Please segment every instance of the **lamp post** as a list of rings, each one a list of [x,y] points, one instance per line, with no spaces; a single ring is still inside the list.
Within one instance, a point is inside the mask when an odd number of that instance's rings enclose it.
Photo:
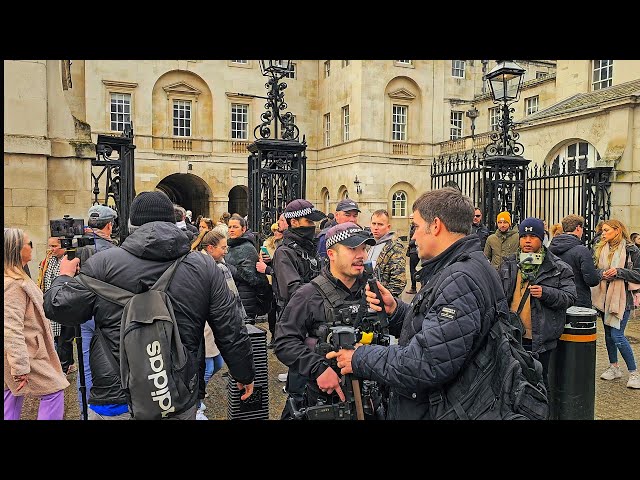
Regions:
[[[479,116],[479,112],[477,108],[472,104],[471,109],[467,110],[466,115],[471,121],[471,135],[473,141],[475,137],[475,119]]]
[[[258,131],[261,138],[271,138],[271,124],[274,120],[274,139],[278,139],[279,125],[282,124],[282,134],[281,138],[284,140],[296,140],[299,136],[299,129],[294,123],[293,116],[290,111],[281,116],[281,111],[286,110],[288,106],[284,100],[284,91],[287,87],[287,83],[279,81],[291,70],[291,60],[260,60],[260,67],[263,76],[269,77],[265,87],[268,91],[265,104],[266,112],[262,113],[261,117],[262,123],[254,129],[254,137],[258,139]]]
[[[254,128],[255,142],[247,146],[250,153],[248,158],[249,224],[261,241],[272,233],[270,227],[277,219],[289,202],[305,196],[306,176],[306,144],[305,137],[299,142],[299,129],[294,122],[294,116],[289,112],[283,113],[288,108],[284,98],[284,91],[287,87],[286,83],[281,81],[288,73],[293,71],[291,60],[259,60],[262,75],[268,78],[266,85],[267,96],[245,95],[254,98],[264,98],[266,111],[259,116],[261,123]]]
[[[518,100],[521,88],[525,70],[513,61],[502,60],[485,76],[489,83],[494,104],[500,105],[501,113],[498,132],[492,133],[491,138],[492,142],[485,147],[485,152],[490,155],[521,155],[524,150],[523,145],[517,141],[519,134],[513,130],[513,123],[511,115],[515,110],[509,106]]]
[[[499,105],[501,115],[498,124],[498,130],[493,132],[490,137],[491,141],[484,149],[485,158],[482,162],[484,171],[483,194],[483,213],[488,227],[491,231],[496,228],[496,216],[501,211],[510,211],[513,226],[517,224],[525,217],[525,202],[526,168],[530,161],[522,157],[524,146],[518,142],[519,134],[514,131],[514,124],[511,114],[515,111],[511,106],[519,97],[525,71],[522,67],[510,60],[499,60],[497,64],[485,77],[489,84],[494,104]]]
[[[356,192],[357,194],[361,194],[362,192],[361,184],[362,182],[358,179],[357,174],[353,183],[356,187]]]

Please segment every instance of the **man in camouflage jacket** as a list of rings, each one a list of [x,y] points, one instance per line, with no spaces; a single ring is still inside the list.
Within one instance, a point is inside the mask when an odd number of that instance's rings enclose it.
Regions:
[[[394,297],[400,297],[407,283],[406,272],[406,264],[405,245],[395,237],[395,232],[391,230],[388,211],[383,210],[377,210],[372,214],[370,226],[373,235],[376,241],[376,245],[370,248],[367,259],[373,262],[375,275],[382,284],[391,292]]]

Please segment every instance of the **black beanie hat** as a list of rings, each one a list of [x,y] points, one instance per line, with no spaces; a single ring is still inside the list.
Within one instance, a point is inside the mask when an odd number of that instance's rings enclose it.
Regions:
[[[158,191],[145,191],[137,195],[132,202],[130,210],[130,223],[134,226],[140,226],[153,221],[161,221],[170,222],[175,224],[175,216],[173,203],[165,193]]]
[[[540,219],[529,217],[522,221],[519,226],[519,236],[521,237],[528,234],[536,236],[542,241],[544,241],[544,224]]]

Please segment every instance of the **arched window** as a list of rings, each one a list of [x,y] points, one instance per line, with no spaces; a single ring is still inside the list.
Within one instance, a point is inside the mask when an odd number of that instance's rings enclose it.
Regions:
[[[392,199],[392,217],[407,217],[407,196],[406,192],[400,190],[395,192]]]
[[[568,144],[556,151],[550,164],[552,174],[583,172],[586,168],[595,166],[595,163],[601,159],[600,155],[594,146],[587,142],[583,141]],[[564,163],[564,169],[562,168]]]
[[[342,199],[346,199],[349,198],[348,190],[345,189],[342,193]]]
[[[329,191],[325,188],[323,188],[321,196],[322,200],[322,203],[323,211],[325,214],[329,212]]]

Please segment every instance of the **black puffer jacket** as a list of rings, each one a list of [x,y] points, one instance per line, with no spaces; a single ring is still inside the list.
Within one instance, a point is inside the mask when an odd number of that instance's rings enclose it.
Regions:
[[[535,279],[530,283],[542,286],[542,295],[539,299],[530,296],[532,333],[532,352],[541,353],[555,348],[558,340],[563,331],[566,320],[566,309],[574,305],[577,297],[573,271],[570,266],[561,260],[551,252],[547,251]],[[504,258],[498,272],[500,276],[505,294],[510,306],[512,301],[518,275],[520,275],[516,260],[516,253]]]
[[[259,288],[270,288],[266,274],[261,273],[256,270],[256,263],[258,260],[258,255],[253,240],[253,236],[244,235],[236,239],[228,238],[229,251],[225,256],[225,262],[230,265],[233,265],[237,270],[234,275],[234,280],[238,289],[242,303],[249,317],[255,318],[259,311],[258,301],[256,297],[256,293]]]
[[[422,287],[409,305],[396,298],[398,306],[390,320],[391,333],[396,335],[401,327],[398,345],[387,347],[375,345],[363,345],[356,350],[352,358],[352,367],[356,376],[371,379],[391,386],[387,419],[429,419],[429,393],[457,375],[481,333],[492,325],[498,311],[508,313],[508,306],[496,271],[489,263],[481,251],[479,238],[475,235],[469,235],[457,241],[441,254],[423,263],[419,274]]]
[[[563,234],[553,237],[548,249],[571,267],[574,273],[574,279],[576,287],[577,299],[575,305],[581,307],[591,308],[592,304],[590,287],[598,285],[602,276],[602,271],[598,271],[595,266],[590,250],[582,244],[581,240],[575,235],[571,234]]]
[[[234,307],[235,297],[228,287],[223,274],[210,256],[192,251],[178,267],[167,291],[172,303],[182,342],[195,358],[204,335],[205,320],[212,329],[219,349],[234,378],[246,385],[254,380],[254,367],[251,343],[244,323]],[[136,293],[142,292],[151,287],[166,269],[179,257],[190,251],[187,235],[171,222],[151,222],[140,227],[125,240],[120,248],[113,248],[94,254],[81,268],[82,273]],[[65,325],[78,325],[95,316],[96,328],[100,329],[113,355],[119,360],[121,307],[98,297],[70,276],[58,276],[45,296],[44,306],[47,317]],[[119,372],[114,371],[105,355],[97,355],[93,345],[99,341],[97,333],[92,339],[90,358],[93,380],[90,404],[126,404],[127,400],[120,386]]]

